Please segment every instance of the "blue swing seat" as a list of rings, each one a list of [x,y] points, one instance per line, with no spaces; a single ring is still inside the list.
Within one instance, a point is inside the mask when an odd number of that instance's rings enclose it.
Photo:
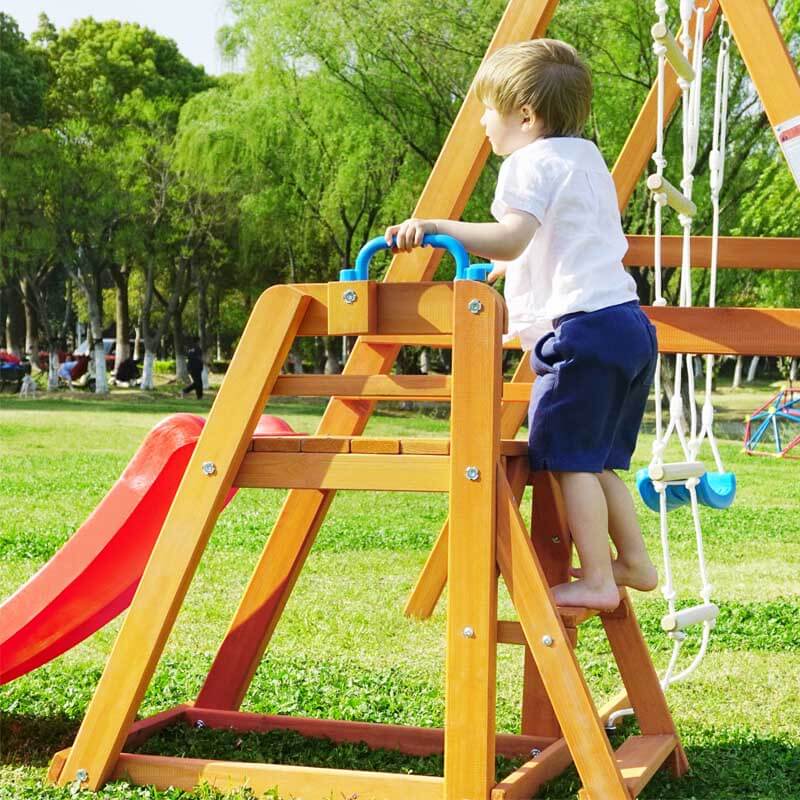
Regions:
[[[698,503],[717,510],[728,508],[734,501],[736,490],[736,481],[735,474],[730,472],[706,472],[700,479],[696,489]],[[637,487],[644,503],[652,510],[658,512],[660,508],[659,494],[656,490],[651,479],[647,467],[637,471],[636,478]],[[667,484],[665,491],[667,508],[668,512],[690,503],[690,494],[687,488],[681,484]]]

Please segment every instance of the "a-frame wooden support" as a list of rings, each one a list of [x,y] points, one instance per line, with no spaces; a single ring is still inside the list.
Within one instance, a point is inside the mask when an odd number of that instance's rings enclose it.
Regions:
[[[334,288],[315,286],[273,287],[258,302],[192,459],[73,747],[53,758],[51,780],[97,788],[112,776],[161,785],[192,786],[205,779],[223,789],[246,782],[257,791],[279,785],[288,793],[361,792],[378,798],[525,798],[574,759],[588,800],[634,797],[663,761],[680,775],[687,764],[627,597],[616,612],[601,616],[627,691],[599,712],[594,708],[572,652],[576,625],[590,614],[555,610],[548,588],[564,571],[570,543],[553,480],[537,475],[533,518],[537,536],[533,544],[516,509],[527,479],[524,456],[510,442],[525,415],[525,403],[511,391],[501,403],[500,348],[501,304],[489,288],[466,282],[456,286],[410,283],[431,279],[440,254],[420,249],[393,261],[384,284],[364,286],[365,297],[377,303],[377,327],[357,341],[343,379],[387,375],[402,342],[439,334],[454,346],[453,430],[483,431],[474,441],[454,437],[447,454],[272,453],[253,450],[252,433],[295,335],[327,333],[330,313],[347,320]],[[452,492],[448,535],[440,537],[448,560],[425,600],[432,609],[448,571],[453,578],[448,609],[447,727],[442,731],[241,714],[237,712],[337,488],[421,489],[419,482],[395,477],[421,470],[431,479],[424,488]],[[232,485],[293,487],[196,703],[132,724],[228,490]],[[251,730],[289,728],[342,741],[360,740],[413,753],[445,751],[445,779],[165,758],[122,753],[165,725],[200,718],[210,725]],[[774,125],[800,113],[800,85],[765,1],[723,0],[713,3],[709,21],[722,5]],[[470,91],[415,211],[415,215],[459,217],[489,153],[478,123],[479,105]],[[524,643],[528,653],[522,736],[496,736],[494,720],[494,647],[498,641]],[[350,383],[330,401],[317,435],[351,437],[361,435],[380,392],[354,392]],[[511,0],[489,49],[544,33],[558,0]],[[614,170],[622,208],[649,156],[655,109],[648,100]],[[701,352],[736,352],[736,343],[708,327],[693,339],[667,309],[655,315],[660,334],[683,348],[702,340]],[[636,710],[642,732],[612,754],[599,723],[617,706],[629,701]],[[494,752],[523,753],[535,746],[543,752],[499,784],[494,783]],[[800,321],[785,313],[774,320],[774,353],[790,352]],[[514,600],[520,622],[496,621],[498,566]],[[532,379],[525,361],[513,379],[521,387]],[[481,313],[466,312],[465,300],[480,300]],[[468,357],[458,342],[472,342]],[[472,373],[481,364],[481,380]]]
[[[110,778],[190,789],[205,779],[223,790],[245,783],[258,792],[276,785],[289,796],[326,796],[331,792],[390,800],[503,800],[525,796],[574,759],[588,800],[630,800],[664,762],[679,774],[686,770],[685,758],[628,601],[603,619],[643,731],[613,752],[573,651],[573,626],[595,614],[586,609],[557,609],[517,504],[530,477],[525,443],[502,438],[502,342],[506,311],[500,296],[486,284],[463,281],[452,284],[408,283],[402,285],[358,283],[356,304],[344,302],[342,284],[273,287],[259,300],[204,429],[74,745],[54,758],[50,779],[97,789]],[[233,486],[298,487],[318,491],[334,488],[440,491],[449,492],[448,570],[452,578],[448,600],[445,728],[441,731],[251,715],[201,705],[181,706],[139,723],[133,721],[227,493]],[[433,332],[451,337],[453,350],[451,437],[448,448],[433,447],[421,455],[422,446],[390,449],[388,455],[360,445],[359,437],[310,437],[306,440],[255,440],[252,433],[294,337],[347,329],[355,319],[368,321],[369,333],[403,336]],[[213,726],[245,730],[287,728],[346,741],[361,740],[409,753],[444,751],[444,778],[183,759],[121,752],[166,725],[199,719]],[[495,721],[496,643],[516,638],[528,647],[563,736],[497,735]],[[496,752],[521,755],[534,747],[542,752],[498,785],[495,774]],[[520,621],[497,620],[497,573],[502,574]],[[388,384],[364,379],[363,401],[389,392]],[[416,382],[414,391],[423,394],[442,382],[434,376]]]

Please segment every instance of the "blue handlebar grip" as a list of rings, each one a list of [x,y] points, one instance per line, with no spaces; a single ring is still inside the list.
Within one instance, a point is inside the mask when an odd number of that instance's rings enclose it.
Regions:
[[[466,278],[470,266],[467,252],[461,243],[453,237],[442,234],[426,234],[423,239],[423,246],[439,247],[447,250],[452,256],[456,264],[456,279]],[[383,237],[375,237],[364,245],[358,254],[354,269],[340,270],[340,280],[344,281],[357,280],[368,280],[369,274],[369,265],[373,256],[381,250],[390,249]]]

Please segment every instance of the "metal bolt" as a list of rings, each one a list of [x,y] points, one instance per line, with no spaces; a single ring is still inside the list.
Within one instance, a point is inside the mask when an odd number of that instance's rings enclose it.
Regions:
[[[216,467],[215,462],[207,461],[203,463],[201,469],[205,475],[210,477],[216,473]]]
[[[560,537],[556,535],[551,538],[551,541],[556,544],[560,543]]]
[[[343,299],[346,304],[352,304],[356,302],[358,298],[356,291],[352,289],[347,289],[343,294]]]
[[[466,638],[475,638],[475,632],[473,628],[468,626],[463,629],[463,636]]]
[[[549,635],[544,635],[541,640],[543,645],[547,647],[551,647],[553,645],[554,641],[553,637]]]
[[[88,779],[89,775],[86,769],[81,768],[76,771],[76,780],[80,783],[85,783]]]
[[[480,300],[476,299],[471,299],[468,304],[468,310],[473,314],[479,314],[483,310],[483,306]]]
[[[542,751],[538,748],[532,748],[530,752],[530,756],[534,759],[540,755]]]
[[[465,471],[466,478],[471,481],[477,481],[480,476],[480,471],[477,467],[473,466],[468,466]]]
[[[198,729],[202,729],[206,727],[206,726],[205,722],[201,719],[199,719],[195,721],[194,727]]]

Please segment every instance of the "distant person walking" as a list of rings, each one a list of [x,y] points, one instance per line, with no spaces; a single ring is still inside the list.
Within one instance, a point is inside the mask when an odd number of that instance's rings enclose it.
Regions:
[[[193,347],[187,352],[187,368],[193,382],[182,390],[184,396],[193,390],[196,392],[197,399],[202,399],[203,393],[203,389],[202,374],[204,366],[203,352],[199,344],[199,341],[195,340]]]

